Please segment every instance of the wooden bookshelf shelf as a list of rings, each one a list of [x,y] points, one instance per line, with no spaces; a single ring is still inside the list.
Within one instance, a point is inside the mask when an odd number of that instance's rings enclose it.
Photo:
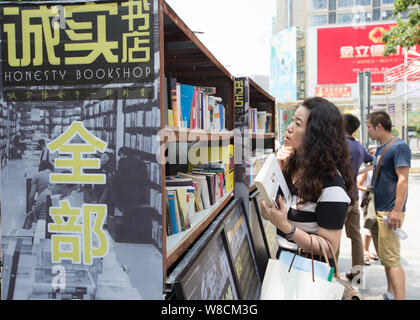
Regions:
[[[165,126],[162,137],[163,141],[170,142],[187,142],[206,141],[210,141],[225,140],[233,138],[233,131],[208,131],[200,129],[191,129],[181,128],[177,127]]]
[[[160,102],[161,110],[161,143],[206,142],[220,146],[226,142],[233,144],[234,117],[233,113],[234,77],[213,55],[165,1],[159,0],[160,12],[159,22],[161,71],[160,78],[162,84],[169,79],[167,87],[169,92],[165,100],[162,93]],[[214,96],[221,98],[225,111],[223,121],[225,130],[210,130],[183,128],[168,125],[168,107],[167,103],[170,98],[172,79],[176,79],[176,83],[198,87],[215,88]],[[226,207],[234,196],[234,190],[228,193],[220,200],[210,208],[194,213],[191,222],[192,226],[188,230],[168,236],[166,232],[166,202],[165,181],[166,175],[170,175],[171,170],[179,165],[182,173],[186,169],[180,164],[171,164],[171,167],[167,165],[162,165],[162,219],[163,240],[162,244],[164,283],[167,278],[171,269],[176,266],[179,260],[194,242],[199,239],[203,232]]]
[[[192,224],[191,228],[182,232],[167,237],[167,242],[166,246],[167,252],[167,267],[170,267],[188,248],[202,233],[210,224],[219,213],[224,209],[227,204],[233,197],[233,191],[223,197],[218,203],[214,204],[211,208],[195,213],[192,219]]]
[[[253,139],[271,139],[275,138],[275,133],[254,133],[250,134]]]

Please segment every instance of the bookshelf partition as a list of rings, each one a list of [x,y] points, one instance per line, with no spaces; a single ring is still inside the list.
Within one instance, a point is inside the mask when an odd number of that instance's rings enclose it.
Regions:
[[[233,115],[232,111],[234,78],[203,44],[191,30],[164,0],[159,0],[159,13],[160,55],[161,71],[161,84],[167,84],[167,97],[161,96],[161,159],[168,157],[168,150],[189,150],[196,145],[203,147],[226,147],[233,143],[234,139],[233,128]],[[184,127],[169,124],[168,115],[171,95],[170,84],[171,79],[176,79],[176,83],[180,84],[206,88],[215,88],[215,96],[220,97],[225,108],[224,119],[224,130],[206,130],[198,127],[192,128],[188,126]],[[162,196],[163,240],[162,244],[163,266],[163,281],[165,282],[170,272],[192,244],[197,241],[203,232],[234,197],[234,191],[232,190],[225,194],[215,203],[208,208],[195,213],[191,220],[191,228],[175,234],[167,235],[166,202],[166,197]],[[176,163],[167,163],[162,165],[162,186],[165,186],[165,180],[168,175],[187,171],[187,164],[180,163],[178,158]],[[164,189],[161,195],[165,195]]]
[[[250,147],[250,171],[249,192],[250,194],[257,189],[253,184],[253,180],[258,172],[267,153],[275,152],[275,118],[276,114],[275,109],[275,99],[255,82],[251,79],[249,79],[249,93],[250,104],[249,115]],[[258,118],[261,122],[266,124],[265,128],[257,128]]]

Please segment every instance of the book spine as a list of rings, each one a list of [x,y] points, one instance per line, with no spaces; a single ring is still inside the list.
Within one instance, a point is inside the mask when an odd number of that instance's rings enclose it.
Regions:
[[[177,222],[176,212],[175,205],[175,200],[173,192],[172,194],[168,194],[168,202],[169,204],[171,221],[172,229],[173,234],[174,234],[178,233]]]
[[[177,127],[178,125],[178,112],[177,93],[177,85],[176,80],[175,78],[171,78],[171,82],[170,88],[171,96],[172,116],[172,120],[173,126]]]

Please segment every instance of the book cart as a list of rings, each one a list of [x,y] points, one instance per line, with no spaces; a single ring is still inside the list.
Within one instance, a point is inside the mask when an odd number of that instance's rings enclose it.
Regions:
[[[213,131],[175,127],[165,124],[167,106],[162,94],[161,103],[161,123],[163,130],[162,143],[167,145],[192,144],[198,141],[212,145],[226,144],[233,143],[233,120],[232,116],[233,86],[234,78],[201,42],[165,1],[159,1],[159,16],[161,64],[161,83],[165,83],[165,77],[175,78],[178,83],[196,86],[209,87],[216,87],[215,95],[222,98],[226,111],[226,130],[220,131]],[[189,247],[198,239],[203,232],[232,199],[234,194],[233,189],[220,200],[207,209],[196,213],[191,222],[191,227],[184,231],[168,236],[165,231],[167,226],[165,197],[162,196],[163,238],[162,246],[163,266],[163,280],[165,281],[171,269],[186,252]],[[165,186],[165,178],[171,171],[174,175],[179,171],[186,172],[185,164],[167,164],[162,166],[162,186]],[[165,190],[161,191],[164,196]]]
[[[164,295],[166,299],[195,299],[200,298],[257,299],[265,270],[260,269],[268,262],[268,255],[263,259],[256,249],[262,243],[264,252],[266,252],[267,243],[259,212],[254,212],[251,218],[248,212],[248,197],[251,190],[247,172],[248,164],[246,160],[240,164],[235,164],[235,188],[209,209],[195,213],[196,219],[190,229],[170,236],[165,232],[168,220],[165,216],[167,203],[163,198],[163,267]],[[275,100],[250,78],[234,78],[216,59],[168,5],[162,0],[160,7],[161,26],[164,36],[161,42],[162,61],[161,82],[168,83],[166,78],[176,78],[177,82],[190,85],[216,88],[216,96],[221,97],[226,108],[226,130],[222,131],[180,128],[168,125],[167,105],[169,97],[161,99],[161,117],[164,130],[163,145],[201,142],[207,143],[209,147],[215,145],[234,144],[235,151],[243,146],[237,144],[237,129],[241,130],[246,150],[248,146],[255,150],[258,146],[274,151],[275,141],[274,128]],[[236,117],[235,112],[239,82],[242,86],[240,92],[243,104],[241,112],[249,112],[249,106],[270,115],[263,120],[269,125],[253,132],[248,120],[251,116]],[[239,251],[229,243],[234,236],[227,226],[232,219],[241,227]],[[162,185],[165,186],[165,176],[176,174],[181,171],[187,172],[187,166],[167,164],[162,167]],[[217,270],[223,276],[221,287],[215,284],[211,275],[212,270]],[[219,264],[210,263],[209,256],[215,255],[223,258]],[[189,278],[198,269],[202,270],[199,279]],[[247,278],[240,277],[243,266],[247,266],[246,271]],[[203,266],[207,266],[207,276],[203,275]],[[226,268],[225,273],[220,271],[224,262]],[[201,297],[193,290],[201,291]]]
[[[274,115],[274,100],[254,82],[248,78],[234,78],[201,42],[164,0],[156,0],[153,13],[150,37],[154,54],[154,78],[137,83],[140,92],[131,98],[131,86],[127,89],[130,94],[130,99],[124,97],[124,86],[114,87],[112,93],[113,99],[103,97],[108,91],[106,86],[98,87],[96,98],[86,97],[82,99],[37,102],[36,109],[41,110],[34,117],[26,109],[12,108],[20,111],[16,114],[2,105],[2,134],[1,149],[8,149],[13,137],[17,132],[19,120],[23,120],[22,128],[42,133],[46,139],[52,138],[52,125],[62,130],[74,121],[81,121],[87,129],[105,141],[114,154],[122,147],[129,149],[141,163],[145,176],[136,181],[149,189],[146,204],[133,207],[138,215],[130,215],[131,211],[117,205],[109,213],[106,223],[106,231],[109,235],[110,254],[88,266],[74,266],[67,262],[65,267],[83,271],[85,287],[83,293],[77,288],[69,288],[69,292],[57,293],[43,287],[44,282],[49,281],[50,275],[42,272],[51,267],[50,239],[46,237],[45,227],[47,223],[45,219],[28,230],[19,228],[3,239],[2,244],[7,244],[4,260],[8,276],[3,283],[9,290],[3,297],[7,299],[71,299],[75,298],[96,299],[122,298],[126,299],[159,298],[163,286],[163,294],[173,294],[178,280],[175,276],[184,265],[193,269],[192,259],[198,244],[200,252],[209,252],[212,245],[225,253],[224,264],[215,267],[223,267],[228,275],[227,287],[220,288],[222,295],[205,295],[200,298],[221,297],[243,299],[258,299],[263,275],[255,248],[258,241],[249,217],[248,208],[249,188],[247,168],[248,161],[233,165],[234,148],[243,149],[242,143],[237,144],[235,134],[240,130],[245,147],[258,145],[257,141],[264,140],[264,149],[274,148],[274,134],[270,132],[257,132],[249,134],[248,125],[249,106]],[[185,163],[179,160],[197,144],[207,150],[211,160],[226,160],[226,149],[231,184],[230,188],[207,208],[194,213],[190,227],[174,234],[167,235],[166,177],[189,172],[190,159]],[[218,115],[224,119],[220,127],[201,129],[197,126],[190,128],[169,123],[170,79],[176,79],[177,83],[204,88],[214,88],[214,96],[219,97],[224,108]],[[237,92],[234,87],[243,79],[247,79],[243,83],[243,118],[235,116]],[[170,158],[170,152],[175,150],[177,154],[176,163],[160,163],[155,151],[159,146],[156,136],[160,134],[160,159]],[[205,288],[211,290],[219,272],[208,278]],[[83,202],[79,190],[72,199],[78,206]],[[37,151],[31,162],[40,161]],[[217,240],[211,235],[212,229],[218,233]],[[116,14],[116,22],[126,24]],[[36,151],[36,146],[31,139],[31,150]],[[215,153],[222,159],[212,158]],[[216,270],[209,268],[209,275]],[[136,192],[138,198],[145,196]],[[275,119],[271,118],[271,129]],[[40,292],[35,292],[33,288],[39,288]],[[181,295],[176,298],[189,298]]]

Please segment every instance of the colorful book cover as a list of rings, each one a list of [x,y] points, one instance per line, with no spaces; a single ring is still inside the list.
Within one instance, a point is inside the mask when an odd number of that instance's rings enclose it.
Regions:
[[[183,127],[188,128],[190,128],[190,122],[191,110],[193,105],[193,101],[195,89],[195,87],[190,85],[180,84],[180,95],[181,113],[183,125]]]
[[[178,202],[179,213],[181,225],[181,227],[183,231],[189,228],[190,224],[189,223],[188,211],[187,202],[187,195],[186,188],[180,187],[176,189],[176,190]]]
[[[173,234],[174,234],[178,233],[177,220],[175,206],[175,198],[173,193],[169,192],[168,193],[168,200],[170,212],[171,221],[172,229]]]
[[[172,110],[172,120],[173,126],[178,126],[178,121],[177,117],[178,113],[177,94],[177,87],[176,78],[171,78],[170,81],[171,102]]]

